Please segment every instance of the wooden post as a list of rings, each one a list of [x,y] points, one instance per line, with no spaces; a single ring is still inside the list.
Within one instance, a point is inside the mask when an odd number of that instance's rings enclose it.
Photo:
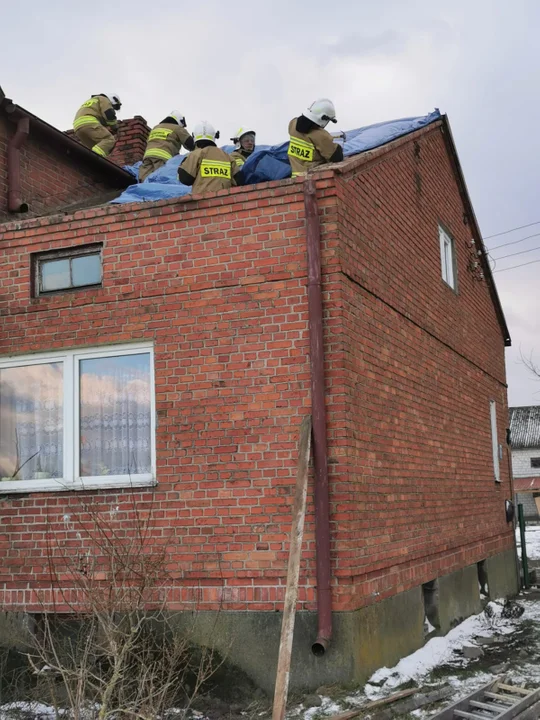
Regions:
[[[305,416],[300,428],[299,451],[295,495],[293,507],[286,589],[275,688],[272,720],[284,720],[288,693],[290,668],[298,590],[301,554],[305,516],[308,479],[308,471],[311,442],[311,416]]]

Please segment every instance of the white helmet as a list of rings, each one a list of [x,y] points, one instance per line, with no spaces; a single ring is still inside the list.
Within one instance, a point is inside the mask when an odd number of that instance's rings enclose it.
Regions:
[[[184,127],[186,126],[186,122],[185,117],[179,110],[174,110],[169,113],[168,117],[171,117],[176,120],[178,124],[183,126]]]
[[[315,101],[304,114],[308,118],[318,125],[323,128],[327,125],[329,121],[336,123],[337,121],[335,115],[335,109],[332,101],[326,98],[322,98]]]
[[[196,124],[193,130],[193,137],[195,142],[205,140],[213,141],[219,137],[219,131],[216,131],[212,125],[208,121],[204,120]]]
[[[115,109],[120,109],[122,102],[121,104],[120,96],[116,93],[107,93],[106,96],[109,100]]]
[[[235,149],[241,149],[241,141],[242,137],[248,134],[253,134],[255,141],[256,131],[248,126],[241,126],[233,137],[229,138],[235,143]]]

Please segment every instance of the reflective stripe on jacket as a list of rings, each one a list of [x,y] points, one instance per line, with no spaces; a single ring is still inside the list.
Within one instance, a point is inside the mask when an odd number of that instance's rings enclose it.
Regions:
[[[302,133],[296,130],[297,117],[289,122],[289,134],[290,138],[288,152],[288,156],[291,167],[293,177],[305,174],[309,169],[314,168],[330,160],[336,149],[336,145],[332,136],[324,129],[319,127],[309,131],[308,133]]]
[[[166,162],[173,157],[178,154],[181,148],[190,137],[190,133],[181,125],[170,123],[160,123],[152,129],[148,137],[146,150],[144,156],[146,158],[156,158],[164,160]]]
[[[96,124],[100,124],[108,129],[117,127],[117,121],[116,114],[109,99],[102,95],[92,97],[81,105],[75,116],[73,128],[76,130],[84,125]],[[107,114],[112,116],[113,119],[108,119]],[[90,118],[94,118],[94,122],[90,122]]]

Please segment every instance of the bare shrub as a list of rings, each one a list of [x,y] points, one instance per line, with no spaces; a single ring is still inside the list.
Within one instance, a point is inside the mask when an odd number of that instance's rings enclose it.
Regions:
[[[167,610],[170,579],[166,570],[166,543],[156,547],[151,530],[152,508],[143,510],[133,498],[128,518],[120,520],[117,513],[108,513],[91,504],[83,504],[74,524],[79,541],[74,549],[58,542],[53,531],[48,533],[47,561],[51,587],[41,591],[43,611],[39,616],[28,657],[38,682],[39,694],[55,708],[57,716],[68,711],[73,720],[80,720],[128,717],[149,720],[163,717],[169,708],[180,705],[186,711],[205,683],[223,661],[212,648],[199,648],[192,641],[190,630],[180,630],[181,623]]]

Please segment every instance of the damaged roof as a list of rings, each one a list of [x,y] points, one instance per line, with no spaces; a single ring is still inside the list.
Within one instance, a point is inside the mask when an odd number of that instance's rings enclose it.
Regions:
[[[510,435],[511,447],[515,450],[519,449],[540,448],[540,405],[534,406],[526,406],[509,408],[510,418]]]
[[[137,182],[133,175],[106,158],[98,155],[53,126],[8,99],[0,86],[0,110],[4,111],[13,121],[22,118],[28,118],[30,125],[30,134],[46,139],[49,145],[61,154],[83,165],[90,171],[95,173],[105,180],[112,187],[122,189]]]

